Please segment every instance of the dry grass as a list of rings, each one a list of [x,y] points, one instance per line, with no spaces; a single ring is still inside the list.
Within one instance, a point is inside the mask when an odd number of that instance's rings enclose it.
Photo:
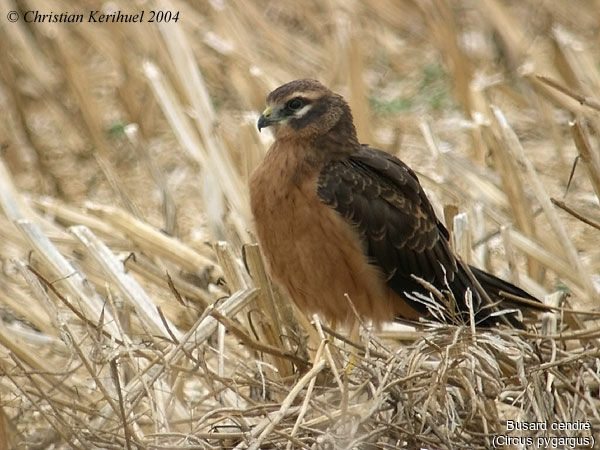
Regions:
[[[587,438],[600,430],[600,364],[598,312],[600,276],[600,121],[600,41],[597,1],[381,0],[375,2],[207,1],[96,2],[7,0],[0,2],[0,256],[0,448],[490,448],[495,436]],[[286,80],[308,76],[320,79],[350,99],[361,140],[398,155],[415,169],[454,233],[454,245],[465,259],[516,282],[558,309],[544,314],[525,334],[503,329],[474,332],[467,326],[425,324],[418,330],[374,333],[361,325],[355,341],[296,311],[268,280],[256,245],[253,238],[246,188],[248,176],[268,147],[268,136],[257,134],[255,123],[267,92]],[[178,24],[64,24],[8,22],[9,10],[82,13],[111,6],[126,12],[155,9],[180,11]],[[507,420],[551,423],[589,422],[592,431],[507,431]]]

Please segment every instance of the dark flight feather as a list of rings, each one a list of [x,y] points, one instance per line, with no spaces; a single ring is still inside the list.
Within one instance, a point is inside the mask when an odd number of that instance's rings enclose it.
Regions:
[[[418,277],[430,283],[440,291],[452,291],[464,320],[468,317],[468,309],[464,298],[468,288],[472,293],[477,325],[488,325],[503,320],[519,326],[518,321],[513,315],[490,316],[496,310],[511,307],[510,303],[501,297],[500,290],[532,300],[537,300],[521,289],[486,272],[470,267],[472,274],[486,294],[472,280],[465,265],[455,257],[448,242],[449,234],[444,226],[437,218],[431,205],[414,172],[400,160],[384,152],[362,145],[354,153],[326,164],[319,174],[317,194],[322,202],[334,209],[352,225],[358,233],[370,262],[381,270],[383,279],[389,287],[419,313],[427,314],[427,307],[422,303],[410,298],[415,291],[429,297],[430,292],[413,277]]]

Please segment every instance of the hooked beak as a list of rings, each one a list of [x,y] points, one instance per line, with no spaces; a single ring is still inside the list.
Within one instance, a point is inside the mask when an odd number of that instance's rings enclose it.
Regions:
[[[270,107],[267,107],[263,112],[259,118],[257,125],[259,132],[260,132],[262,128],[265,128],[269,126],[275,122],[275,121],[272,116],[272,111]]]

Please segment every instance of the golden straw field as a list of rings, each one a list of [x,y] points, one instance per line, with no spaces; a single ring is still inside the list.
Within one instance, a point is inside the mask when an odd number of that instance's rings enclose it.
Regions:
[[[112,1],[0,0],[0,428],[0,449],[371,449],[600,448],[600,151],[600,2],[591,0],[306,0],[158,0]],[[466,324],[422,322],[416,326],[387,326],[380,330],[361,323],[358,335],[298,310],[268,277],[254,234],[247,189],[249,176],[273,142],[268,130],[258,133],[256,123],[268,93],[280,84],[298,78],[316,78],[349,100],[360,140],[397,156],[416,171],[462,259],[523,287],[547,305],[547,311],[528,321],[527,329],[473,329]],[[117,13],[139,18],[142,22],[114,22]]]

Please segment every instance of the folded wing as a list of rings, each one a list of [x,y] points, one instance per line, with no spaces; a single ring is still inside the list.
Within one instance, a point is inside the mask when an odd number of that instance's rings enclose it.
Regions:
[[[465,314],[469,313],[464,300],[468,288],[473,294],[473,301],[477,320],[484,325],[489,321],[495,308],[482,308],[487,303],[477,283],[473,282],[464,265],[454,255],[450,247],[448,231],[436,217],[433,209],[414,172],[400,160],[384,152],[362,145],[352,156],[327,164],[321,172],[318,181],[318,196],[324,203],[337,211],[358,233],[370,262],[379,268],[387,285],[414,309],[425,314],[427,310],[424,304],[409,298],[417,292],[429,297],[430,293],[415,277],[429,282],[440,291],[452,291],[457,301],[458,309]],[[474,269],[482,283],[489,284],[493,291],[488,293],[493,301],[502,300],[498,296],[500,290],[533,299],[530,295],[508,283],[482,271]]]

